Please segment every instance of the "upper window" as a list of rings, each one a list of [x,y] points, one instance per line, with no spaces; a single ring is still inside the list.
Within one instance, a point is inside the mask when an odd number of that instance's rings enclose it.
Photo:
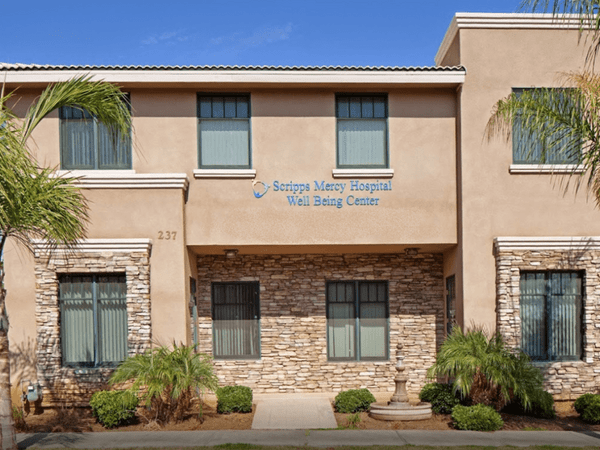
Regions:
[[[389,355],[388,316],[388,282],[360,281],[327,282],[327,346],[328,358],[333,361],[356,360],[387,360]]]
[[[59,111],[60,121],[60,138],[61,168],[67,170],[113,170],[132,169],[131,141],[130,137],[123,138],[120,133],[105,125],[100,122],[86,111],[73,107],[61,107]]]
[[[387,138],[387,97],[380,95],[339,95],[336,99],[337,137],[337,168],[388,168]]]
[[[258,359],[260,355],[260,339],[259,322],[260,318],[259,297],[259,282],[235,282],[231,283],[212,283],[213,352],[214,358],[243,359]]]
[[[61,321],[62,366],[81,367],[115,366],[127,357],[127,325],[126,284],[125,275],[107,274],[65,275],[59,278],[59,294]]]
[[[204,169],[228,168],[237,169],[251,169],[250,146],[250,105],[249,96],[233,95],[220,95],[210,96],[198,94],[198,125],[199,147],[199,168]]]
[[[565,134],[558,131],[549,139],[543,139],[528,130],[522,118],[516,118],[513,123],[512,135],[513,149],[513,164],[577,164],[580,162],[581,150],[581,145],[578,143],[573,147],[573,138]],[[527,91],[531,92],[535,95],[537,89],[533,89],[513,88],[513,92],[518,96]],[[559,95],[558,101],[568,102],[569,100]],[[560,95],[561,89],[553,90]]]
[[[522,348],[533,360],[548,361],[557,361],[580,360],[582,356],[582,318],[583,276],[581,272],[548,272],[522,272],[520,278],[520,311],[522,331]]]

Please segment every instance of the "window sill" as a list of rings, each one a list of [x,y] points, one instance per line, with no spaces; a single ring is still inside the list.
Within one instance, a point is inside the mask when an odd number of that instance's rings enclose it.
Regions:
[[[585,172],[585,168],[583,165],[569,164],[555,164],[557,165],[549,164],[511,164],[509,167],[509,173],[514,174],[581,174]]]
[[[58,176],[76,177],[75,184],[84,189],[181,189],[186,190],[189,184],[186,173],[150,173],[136,174],[134,170],[96,171],[66,171],[62,170],[57,172]]]
[[[332,172],[333,178],[392,178],[394,174],[394,169],[389,169],[333,169]]]
[[[531,364],[538,367],[544,367],[555,364],[563,364],[580,365],[589,364],[588,362],[581,360],[552,360],[550,361],[531,361]]]
[[[61,169],[62,170],[57,170],[57,174],[61,176],[78,177],[92,177],[115,176],[122,176],[131,175],[136,173],[136,171],[131,169],[123,170],[79,170],[75,169],[71,170],[67,170]]]
[[[194,177],[197,179],[211,178],[232,179],[254,179],[256,176],[256,169],[194,169]]]

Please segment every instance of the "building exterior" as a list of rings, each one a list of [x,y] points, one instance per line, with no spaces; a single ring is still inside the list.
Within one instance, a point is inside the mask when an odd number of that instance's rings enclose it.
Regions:
[[[484,137],[493,104],[513,89],[557,86],[557,72],[583,69],[585,49],[578,45],[579,23],[575,18],[558,23],[546,15],[456,14],[432,67],[72,67],[4,64],[0,68],[9,88],[18,88],[17,114],[48,84],[84,73],[117,84],[129,93],[133,114],[132,142],[115,142],[93,118],[76,110],[62,109],[43,121],[35,132],[33,149],[40,162],[77,176],[91,207],[88,237],[75,253],[47,252],[41,241],[34,256],[10,244],[4,256],[14,378],[36,379],[44,386],[45,402],[80,403],[103,384],[116,362],[159,343],[197,343],[200,351],[212,354],[220,383],[249,385],[256,393],[327,392],[363,387],[376,391],[392,391],[397,345],[400,341],[413,397],[426,381],[426,372],[452,323],[485,325],[500,330],[513,346],[523,346],[542,366],[548,389],[558,398],[570,399],[595,390],[600,378],[600,329],[595,325],[600,311],[600,223],[594,199],[574,189],[573,162],[558,158],[549,164],[520,160],[512,142]]]

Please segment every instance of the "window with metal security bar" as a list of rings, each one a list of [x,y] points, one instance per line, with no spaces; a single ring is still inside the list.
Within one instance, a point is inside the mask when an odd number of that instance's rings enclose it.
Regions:
[[[447,336],[450,335],[453,329],[456,325],[456,278],[454,274],[446,278],[446,332]]]
[[[199,169],[251,169],[250,141],[250,99],[248,95],[214,95],[198,94],[198,125]]]
[[[68,170],[121,170],[132,169],[132,153],[131,138],[122,136],[119,131],[106,126],[86,111],[73,107],[61,107],[59,111],[60,123],[60,149],[61,169]]]
[[[213,351],[213,357],[221,359],[260,359],[260,321],[259,282],[233,282],[231,283],[212,283],[212,290]]]
[[[582,272],[548,272],[521,272],[520,279],[520,292],[521,344],[522,350],[534,360],[543,361],[570,361],[582,359],[583,313],[583,286],[584,280]]]
[[[581,142],[568,135],[566,131],[558,129],[549,139],[545,139],[529,131],[524,118],[518,117],[513,122],[512,132],[513,164],[547,164],[551,165],[562,164],[579,164],[581,161]],[[565,89],[557,89],[553,90],[546,90],[557,97],[560,109],[567,109],[571,107],[570,100],[565,96],[560,95]],[[534,94],[542,89],[531,88],[527,89],[523,88],[513,88],[513,92],[520,97],[525,91]]]
[[[336,281],[327,283],[327,352],[329,361],[381,361],[389,359],[389,331],[388,283],[372,281]]]
[[[383,95],[337,95],[336,100],[337,134],[337,167],[341,169],[346,168],[388,168],[387,127],[388,110],[387,105],[387,97]]]
[[[124,274],[83,274],[81,275],[63,275],[59,277],[59,290],[62,362],[63,366],[74,367],[98,367],[102,366],[113,367],[126,358],[128,349],[127,341],[128,331],[127,324],[126,279]]]

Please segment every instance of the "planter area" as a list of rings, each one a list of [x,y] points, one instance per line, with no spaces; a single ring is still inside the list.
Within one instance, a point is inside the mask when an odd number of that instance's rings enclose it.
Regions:
[[[218,414],[214,405],[204,404],[202,420],[198,419],[197,411],[191,411],[181,423],[160,426],[155,422],[147,422],[136,417],[128,424],[108,430],[98,423],[91,413],[91,408],[46,409],[42,414],[30,414],[24,419],[26,427],[19,427],[19,432],[37,433],[42,432],[93,432],[116,431],[151,431],[155,430],[170,431],[209,430],[242,430],[251,428],[255,408],[249,413]],[[556,402],[557,417],[553,419],[541,419],[525,416],[501,413],[504,423],[503,430],[538,430],[561,431],[600,431],[600,425],[590,425],[581,420],[573,408],[573,402]],[[355,414],[334,413],[339,428],[374,430],[393,430],[412,429],[435,430],[453,430],[451,416],[443,414],[434,414],[431,419],[417,421],[391,422],[376,420],[368,416],[366,412]]]

